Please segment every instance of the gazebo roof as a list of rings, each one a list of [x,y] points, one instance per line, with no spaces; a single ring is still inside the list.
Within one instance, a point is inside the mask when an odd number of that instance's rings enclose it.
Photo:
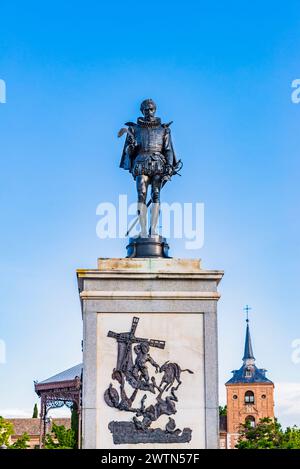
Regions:
[[[40,382],[35,382],[34,384],[35,388],[35,392],[40,396],[40,392],[45,392],[52,391],[60,389],[64,390],[65,389],[80,389],[81,384],[82,364],[77,365],[62,372],[52,376]]]
[[[60,382],[67,381],[75,380],[76,377],[81,378],[82,368],[82,363],[79,364],[74,366],[57,374],[50,377],[38,383],[39,385],[42,384],[47,384]]]

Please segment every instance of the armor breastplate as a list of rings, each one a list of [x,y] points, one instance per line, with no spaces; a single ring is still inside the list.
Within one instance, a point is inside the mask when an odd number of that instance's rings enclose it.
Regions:
[[[136,142],[138,145],[138,153],[146,153],[150,152],[161,153],[163,148],[165,129],[161,126],[153,128],[150,128],[138,126],[135,129],[135,134]]]

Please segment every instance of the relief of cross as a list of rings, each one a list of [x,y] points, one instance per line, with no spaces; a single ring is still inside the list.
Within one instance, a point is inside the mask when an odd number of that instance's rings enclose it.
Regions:
[[[165,341],[153,339],[140,338],[135,336],[135,332],[139,321],[139,317],[133,317],[132,322],[131,330],[128,332],[118,333],[111,331],[108,332],[107,336],[116,339],[118,344],[118,354],[116,370],[119,370],[125,372],[131,369],[133,365],[132,354],[132,343],[147,343],[150,347],[154,347],[164,349],[165,345]]]

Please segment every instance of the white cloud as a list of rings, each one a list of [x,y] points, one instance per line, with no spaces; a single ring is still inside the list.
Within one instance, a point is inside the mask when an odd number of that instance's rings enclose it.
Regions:
[[[300,426],[300,382],[276,382],[275,385],[275,413],[281,423],[285,426],[289,426],[296,425]]]
[[[224,385],[221,385],[219,388],[219,404],[223,406],[226,404],[226,389]]]
[[[32,410],[26,410],[15,408],[9,408],[7,409],[0,409],[0,415],[5,418],[27,418],[32,417]]]
[[[69,409],[65,406],[63,406],[63,407],[55,409],[51,409],[48,413],[48,416],[54,418],[70,418],[71,416],[71,410]]]
[[[31,418],[33,410],[31,409],[26,409],[12,408],[9,408],[5,409],[0,409],[0,416],[4,417],[5,418]],[[48,413],[48,416],[54,418],[66,418],[64,417],[70,418],[71,416],[71,411],[65,405],[64,407],[55,409],[50,409]]]

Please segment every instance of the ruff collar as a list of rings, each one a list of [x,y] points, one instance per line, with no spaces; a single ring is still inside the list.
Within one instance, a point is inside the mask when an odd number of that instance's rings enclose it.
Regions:
[[[161,124],[161,119],[157,117],[152,121],[145,120],[143,117],[139,117],[137,120],[137,124],[142,127],[146,127],[151,128],[159,127]]]

